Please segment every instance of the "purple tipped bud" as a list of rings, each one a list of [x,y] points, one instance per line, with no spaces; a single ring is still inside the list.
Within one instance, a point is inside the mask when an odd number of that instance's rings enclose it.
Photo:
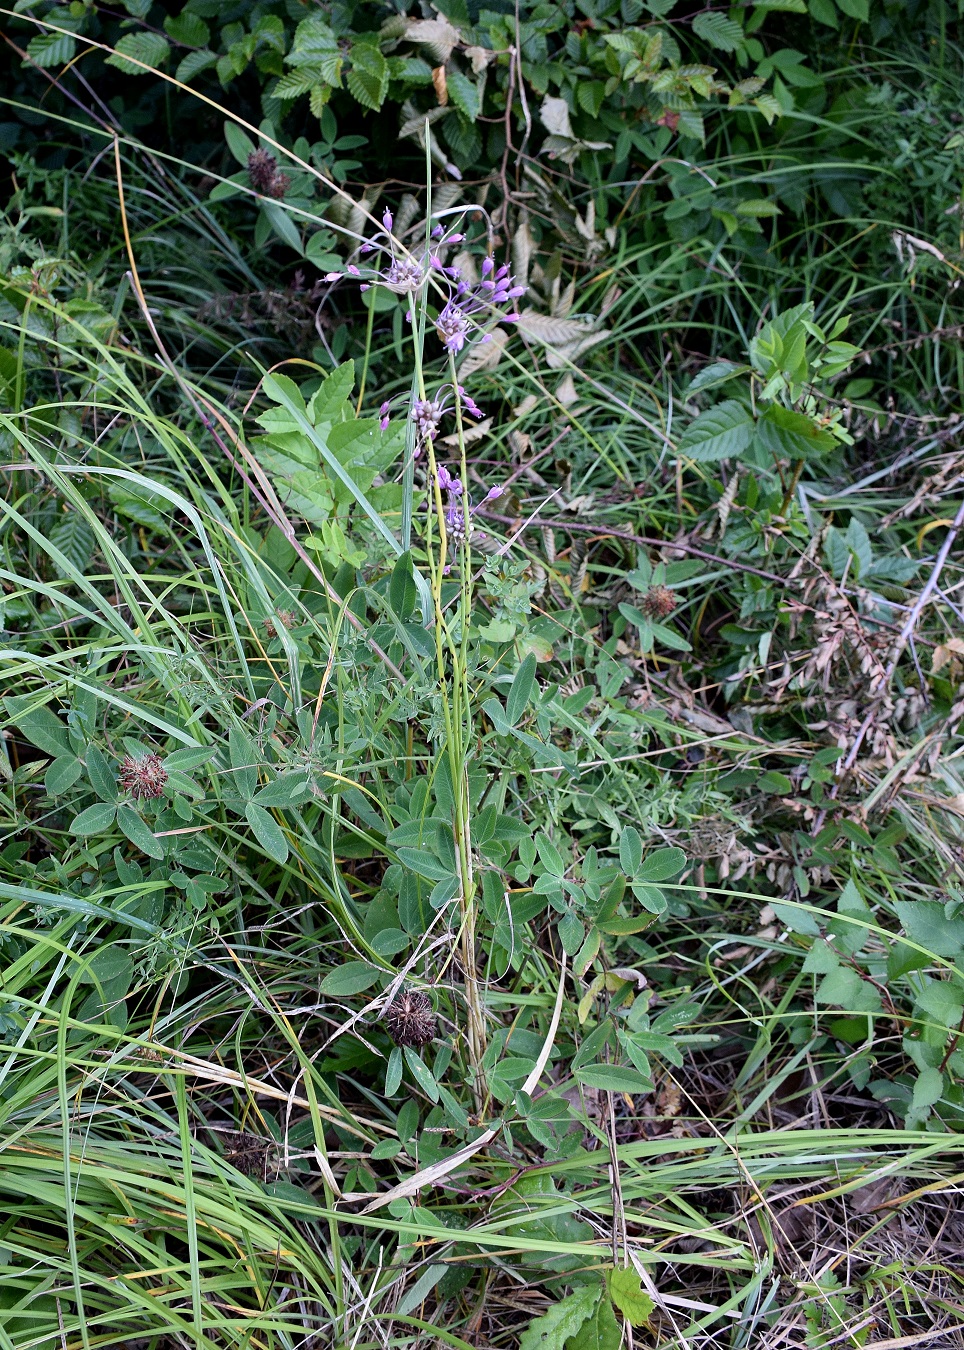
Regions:
[[[501,280],[508,276],[510,270],[508,265],[503,265],[498,269],[495,280]]]
[[[379,414],[382,418],[387,415],[390,409],[390,400],[383,402],[379,409]]]
[[[450,472],[447,467],[443,465],[439,465],[437,469],[437,476],[439,487],[443,490],[449,490],[454,480]]]
[[[453,244],[461,243],[465,240],[466,236],[460,233],[456,233],[449,237],[449,242]]]
[[[495,292],[492,297],[492,301],[497,304],[504,303],[509,299],[509,292],[503,288]]]
[[[358,288],[362,292],[366,291],[371,288],[369,284],[363,284]]]
[[[443,270],[443,266],[440,258],[436,255],[431,255],[429,261],[431,266],[439,270]]]
[[[390,418],[387,416],[382,416],[379,423],[380,427],[380,430],[384,431],[387,430],[390,424]]]
[[[525,294],[527,288],[523,286],[516,286],[509,289],[507,293],[508,297],[514,299],[520,297]]]
[[[485,500],[488,501],[493,501],[502,496],[505,490],[502,485],[497,485],[488,490]]]
[[[391,232],[393,225],[393,217],[391,212],[386,209],[381,220],[386,231]]]
[[[521,317],[519,313],[511,313],[503,316],[503,322],[518,322]]]
[[[491,257],[486,257],[482,264],[482,276],[486,277],[493,271],[494,263]]]
[[[327,282],[332,282],[341,279],[342,273],[338,272],[330,272],[325,275],[324,280]]]
[[[437,239],[441,238],[444,232],[442,224],[438,224],[432,229],[431,236],[433,239]]]
[[[373,251],[374,246],[368,242],[364,242],[360,247],[359,252],[362,254],[367,254]]]
[[[347,269],[350,274],[356,276],[360,276],[361,274],[360,270],[354,265],[350,264]]]

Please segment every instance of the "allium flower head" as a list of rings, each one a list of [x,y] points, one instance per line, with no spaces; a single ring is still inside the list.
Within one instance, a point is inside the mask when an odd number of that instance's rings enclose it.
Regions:
[[[123,791],[137,800],[161,797],[168,779],[168,774],[161,757],[153,751],[139,756],[127,755],[122,762],[118,778],[119,784]]]

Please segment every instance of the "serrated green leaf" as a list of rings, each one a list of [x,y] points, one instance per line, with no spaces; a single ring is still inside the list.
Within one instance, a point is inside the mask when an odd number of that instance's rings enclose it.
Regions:
[[[948,958],[957,958],[964,950],[964,911],[948,919],[944,904],[931,901],[915,900],[894,902],[897,915],[907,937],[933,955]]]
[[[519,1339],[519,1350],[562,1350],[571,1337],[575,1335],[593,1314],[603,1292],[599,1284],[582,1287],[555,1303],[541,1316],[531,1321]]]
[[[210,51],[190,51],[178,64],[174,77],[179,81],[186,84],[199,73],[216,65],[218,59],[216,54]]]
[[[680,454],[698,462],[709,462],[727,458],[739,458],[750,447],[754,432],[754,420],[746,407],[735,400],[727,400],[701,414],[688,426],[681,439],[679,449]]]
[[[474,122],[478,117],[481,111],[481,97],[479,87],[476,82],[470,79],[462,72],[452,69],[447,72],[446,85],[451,101],[470,121]]]
[[[163,25],[169,37],[176,43],[186,46],[200,48],[206,46],[210,39],[210,28],[199,15],[184,10],[179,15],[166,17],[163,21]]]
[[[347,76],[347,83],[350,91],[357,101],[370,110],[376,110],[381,107],[388,89],[388,65],[380,50],[376,47],[367,43],[355,43],[351,49],[351,67]]]
[[[711,11],[696,14],[691,22],[694,33],[715,48],[722,51],[731,52],[739,50],[744,42],[744,33],[740,24],[719,11]]]
[[[147,31],[125,34],[117,42],[113,54],[106,58],[107,64],[114,66],[127,74],[142,75],[160,67],[167,59],[170,53],[170,44],[161,33]]]
[[[64,65],[72,59],[76,51],[76,39],[70,34],[52,33],[42,33],[32,38],[27,45],[26,50],[29,61],[42,68]]]
[[[835,448],[837,444],[836,438],[829,432],[819,427],[811,417],[773,403],[764,413],[757,423],[757,434],[762,445],[776,457],[796,460],[812,458]]]
[[[160,860],[164,858],[164,847],[162,841],[158,839],[139,813],[127,804],[121,804],[116,809],[117,824],[128,839],[144,853],[153,858]]]
[[[610,1272],[608,1282],[610,1296],[614,1305],[633,1327],[645,1327],[655,1308],[655,1304],[649,1295],[643,1291],[640,1275],[634,1269],[616,1268]]]
[[[245,806],[245,815],[255,837],[262,848],[269,856],[279,863],[283,863],[287,860],[289,852],[287,841],[283,832],[273,817],[262,807],[250,800]]]

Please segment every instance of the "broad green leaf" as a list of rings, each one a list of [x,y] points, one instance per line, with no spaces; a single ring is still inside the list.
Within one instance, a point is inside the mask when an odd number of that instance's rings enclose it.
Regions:
[[[837,4],[841,11],[848,16],[862,22],[867,22],[869,18],[869,0],[837,0]]]
[[[612,1304],[608,1298],[603,1297],[599,1301],[589,1318],[584,1322],[576,1334],[569,1339],[565,1350],[620,1350],[622,1338],[622,1330],[615,1316]]]
[[[127,949],[116,943],[107,943],[100,947],[91,958],[79,977],[78,984],[92,984],[96,980],[103,984],[109,981],[126,982],[128,988],[133,972],[133,961]]]
[[[940,1100],[943,1093],[944,1084],[943,1075],[940,1069],[935,1067],[927,1067],[921,1071],[914,1085],[912,1100],[912,1110],[916,1112],[922,1112],[934,1105]]]
[[[506,700],[506,719],[513,727],[518,723],[530,701],[535,685],[536,657],[531,652],[521,663],[512,681]]]
[[[45,706],[35,706],[40,700],[34,695],[6,696],[3,700],[4,708],[24,738],[38,749],[54,758],[71,753],[71,748],[67,729],[57,716]]]
[[[750,368],[746,366],[740,366],[725,360],[711,363],[703,368],[693,379],[686,388],[685,395],[687,397],[696,392],[717,387],[737,376],[748,372]],[[639,589],[647,589],[649,582]]]
[[[638,831],[632,826],[626,826],[621,832],[619,842],[619,849],[620,865],[627,874],[631,876],[635,874],[642,862],[642,841]]]
[[[184,747],[174,751],[164,757],[164,766],[169,770],[178,770],[185,771],[199,767],[213,759],[217,752],[213,747]]]
[[[56,797],[69,790],[81,775],[83,767],[81,761],[75,756],[67,754],[60,756],[52,761],[48,767],[44,776],[44,784],[45,790],[49,796]]]
[[[437,1103],[440,1097],[438,1085],[431,1071],[411,1047],[406,1046],[403,1053],[408,1068],[416,1082],[433,1102]]]
[[[698,416],[686,429],[679,444],[679,454],[699,462],[708,462],[728,458],[737,458],[744,454],[752,442],[755,424],[748,408],[735,400],[726,400]]]
[[[558,925],[558,931],[561,945],[568,956],[573,956],[582,945],[585,935],[585,928],[578,918],[570,911],[561,918]]]
[[[399,557],[393,569],[389,585],[389,604],[394,614],[402,620],[408,619],[414,609],[418,598],[418,591],[414,578],[411,550]]]
[[[944,904],[930,901],[916,900],[912,901],[896,901],[895,906],[897,916],[907,936],[933,955],[946,958],[957,958],[964,950],[964,911],[948,920]]]
[[[356,994],[369,988],[379,977],[378,969],[364,962],[349,961],[331,971],[321,982],[320,987],[322,993],[332,995],[343,996]]]
[[[585,1086],[607,1091],[635,1094],[645,1093],[652,1090],[652,1082],[635,1069],[625,1066],[610,1064],[593,1064],[577,1068],[574,1072],[576,1079]]]
[[[245,816],[259,844],[269,856],[279,863],[283,863],[287,860],[289,851],[287,841],[281,828],[269,812],[250,800],[245,806]]]
[[[667,625],[652,620],[650,627],[654,641],[671,650],[687,652],[692,650],[691,644],[672,628]]]
[[[97,803],[84,810],[72,820],[69,828],[72,833],[81,837],[103,833],[113,825],[116,814],[116,808],[112,805],[105,803]]]
[[[401,1083],[404,1064],[402,1053],[400,1047],[393,1047],[386,1067],[385,1086],[385,1097],[391,1097],[395,1095]]]
[[[246,132],[233,121],[225,121],[224,130],[225,139],[231,152],[235,159],[242,167],[246,168],[249,157],[257,148]]]
[[[677,876],[686,865],[686,856],[683,850],[677,847],[657,849],[646,857],[637,873],[637,879],[646,882],[662,882]]]
[[[777,458],[807,459],[834,449],[838,443],[833,434],[819,427],[813,418],[805,414],[796,412],[777,404],[771,404],[757,423],[757,434],[762,445]]]
[[[304,771],[293,771],[282,774],[257,792],[253,800],[263,807],[290,807],[300,802],[310,795],[310,783]]]
[[[94,744],[87,746],[84,758],[88,777],[96,795],[103,801],[111,803],[116,802],[120,794],[117,779],[102,751]]]
[[[264,199],[261,203],[261,210],[268,220],[273,230],[278,237],[298,254],[302,255],[304,251],[300,232],[291,214],[279,203]]]
[[[563,858],[556,847],[544,832],[540,832],[536,837],[536,843],[540,860],[548,872],[557,879],[565,875],[566,868]]]
[[[402,847],[397,850],[398,859],[419,876],[435,881],[450,879],[452,873],[451,868],[442,862],[433,854],[424,849]]]
[[[122,804],[116,808],[117,824],[128,839],[145,854],[158,860],[163,859],[165,855],[163,842],[158,839],[138,812],[128,805]]]
[[[205,50],[189,52],[178,65],[174,77],[179,81],[186,84],[198,74],[216,64],[218,59],[215,53]]]
[[[252,797],[258,785],[258,767],[261,757],[253,741],[239,727],[232,727],[229,734],[229,748],[232,773],[231,780],[239,795],[245,798]]]
[[[593,1314],[603,1292],[600,1284],[583,1287],[555,1303],[541,1316],[531,1321],[519,1339],[519,1350],[562,1350],[571,1337],[576,1334]]]

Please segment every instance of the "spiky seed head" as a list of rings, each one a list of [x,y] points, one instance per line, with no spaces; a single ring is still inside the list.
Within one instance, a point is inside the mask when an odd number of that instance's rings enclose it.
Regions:
[[[168,773],[160,756],[153,751],[141,756],[127,755],[122,762],[118,780],[123,791],[135,799],[150,799],[162,796],[168,779]]]
[[[247,169],[252,186],[260,193],[273,195],[272,187],[277,175],[277,161],[274,155],[265,149],[261,148],[250,153],[247,160]]]
[[[273,177],[267,189],[267,194],[274,198],[280,199],[284,197],[291,184],[291,178],[285,173],[281,172],[277,172]]]
[[[396,1045],[420,1048],[428,1044],[434,1038],[437,1028],[437,1019],[430,999],[424,992],[406,989],[401,991],[395,998],[384,1014],[384,1023],[390,1037]]]
[[[677,596],[669,587],[658,585],[650,588],[643,597],[640,608],[649,618],[657,620],[668,617],[677,606]]]

